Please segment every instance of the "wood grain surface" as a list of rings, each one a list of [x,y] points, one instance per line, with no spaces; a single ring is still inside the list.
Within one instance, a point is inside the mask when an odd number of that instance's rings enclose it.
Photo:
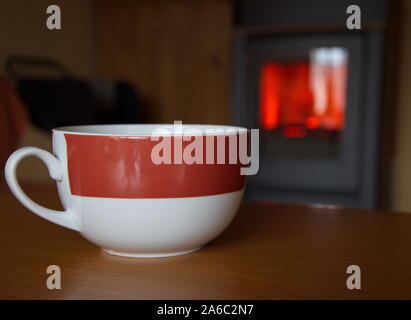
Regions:
[[[134,259],[111,256],[89,242],[79,234],[46,221],[27,211],[10,195],[0,195],[0,299],[287,299],[318,299],[411,298],[411,214],[328,208],[319,208],[301,205],[266,203],[243,203],[233,223],[223,234],[200,251],[184,256],[154,259]],[[346,267],[353,264],[360,265],[362,273],[362,290],[348,290],[346,286]],[[50,290],[46,288],[47,267],[54,264],[60,266],[62,274],[61,290]],[[34,194],[34,199],[47,206],[58,207],[58,201],[55,194]]]

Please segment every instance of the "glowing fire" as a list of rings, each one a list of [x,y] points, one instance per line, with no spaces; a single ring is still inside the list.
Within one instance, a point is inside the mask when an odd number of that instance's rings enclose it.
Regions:
[[[285,138],[300,138],[306,136],[306,130],[315,130],[319,129],[333,131],[341,131],[344,126],[344,114],[346,103],[347,54],[343,48],[318,48],[311,52],[309,61],[281,62],[268,62],[263,65],[261,70],[260,103],[260,120],[263,129],[267,130],[282,129]]]

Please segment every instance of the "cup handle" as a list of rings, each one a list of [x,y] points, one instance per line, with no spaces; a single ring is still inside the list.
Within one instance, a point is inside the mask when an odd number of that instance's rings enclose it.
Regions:
[[[16,197],[25,207],[41,217],[54,223],[73,230],[80,231],[80,228],[75,218],[75,213],[70,209],[63,211],[59,211],[46,208],[34,202],[24,193],[19,184],[16,177],[16,171],[19,161],[27,156],[35,156],[42,160],[46,165],[50,175],[54,180],[59,181],[63,179],[64,174],[62,166],[58,159],[56,158],[50,153],[44,150],[34,147],[24,147],[17,150],[12,154],[11,154],[6,163],[5,170],[5,178],[10,189]]]

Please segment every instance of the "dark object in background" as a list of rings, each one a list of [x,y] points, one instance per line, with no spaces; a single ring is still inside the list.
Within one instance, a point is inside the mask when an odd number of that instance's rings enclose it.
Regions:
[[[17,148],[20,137],[24,132],[28,124],[29,120],[23,103],[16,93],[8,79],[0,76],[0,155],[0,194],[5,185],[4,172],[3,168],[9,155]]]
[[[46,79],[22,79],[17,82],[16,88],[29,110],[32,122],[34,125],[43,129],[50,130],[56,127],[68,125],[97,124],[97,111],[94,105],[90,89],[87,83],[81,80],[67,79],[52,80]]]
[[[27,106],[33,125],[48,131],[56,127],[72,125],[119,123],[135,123],[140,121],[138,112],[139,108],[138,97],[133,87],[123,82],[101,79],[86,80],[72,76],[63,65],[51,59],[39,57],[10,56],[6,61],[6,69],[10,78],[15,81],[16,89]],[[53,71],[58,76],[46,78],[20,75],[17,71],[20,66]],[[106,99],[111,95],[112,99]]]
[[[142,122],[142,117],[139,113],[139,105],[140,105],[138,97],[133,87],[124,81],[116,81],[108,79],[94,79],[89,81],[89,84],[91,88],[94,101],[93,102],[97,109],[97,122],[101,124],[120,123],[134,123],[138,121]]]

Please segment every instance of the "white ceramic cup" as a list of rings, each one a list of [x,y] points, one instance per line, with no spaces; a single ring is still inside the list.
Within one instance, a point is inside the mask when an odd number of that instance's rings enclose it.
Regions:
[[[152,131],[159,128],[170,129],[171,125],[99,125],[97,126],[78,126],[57,128],[52,131],[53,154],[34,147],[24,147],[14,152],[8,159],[5,169],[6,180],[12,192],[25,207],[41,217],[60,225],[77,231],[110,254],[132,257],[159,257],[179,255],[196,251],[223,231],[231,222],[240,204],[246,179],[240,175],[240,164],[219,163],[209,164],[188,163],[155,164],[152,160],[152,151],[165,137],[153,139]],[[57,211],[46,208],[34,202],[23,192],[16,179],[16,169],[19,161],[27,156],[35,156],[43,160],[48,168],[50,175],[57,183],[58,192],[65,211]],[[183,125],[183,129],[195,129],[215,140],[225,134],[205,134],[206,130],[221,127],[202,125]],[[182,150],[191,142],[182,139],[182,135],[170,134],[173,150],[179,143]],[[235,127],[222,127],[237,133],[246,129]],[[227,143],[224,150],[228,150]]]

